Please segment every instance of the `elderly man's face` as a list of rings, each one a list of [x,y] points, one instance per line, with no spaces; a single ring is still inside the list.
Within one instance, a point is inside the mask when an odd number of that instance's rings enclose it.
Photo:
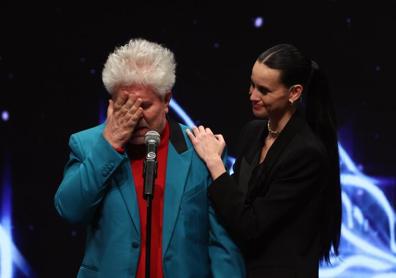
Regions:
[[[169,92],[164,98],[155,93],[153,89],[147,86],[137,85],[131,85],[131,86],[120,88],[117,92],[117,94],[125,93],[142,99],[143,116],[137,125],[134,131],[130,140],[130,144],[144,144],[144,137],[147,131],[151,130],[155,130],[160,133],[162,132],[166,124],[166,115],[169,110],[169,103],[171,95]]]

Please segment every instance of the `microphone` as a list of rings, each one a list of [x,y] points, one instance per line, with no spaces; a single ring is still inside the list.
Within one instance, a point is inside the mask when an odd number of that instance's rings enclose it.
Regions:
[[[154,187],[154,182],[157,175],[157,148],[159,144],[160,140],[160,134],[156,131],[150,129],[145,135],[146,155],[144,162],[144,169],[143,173],[144,181],[144,199],[149,199],[147,198],[153,199]]]

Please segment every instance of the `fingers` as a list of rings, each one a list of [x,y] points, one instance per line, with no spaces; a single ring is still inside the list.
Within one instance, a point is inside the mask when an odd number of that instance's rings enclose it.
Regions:
[[[205,128],[205,131],[207,134],[214,135],[210,128]]]
[[[192,128],[192,135],[195,137],[199,137],[203,135],[204,133],[205,135],[205,131],[203,127],[203,126],[196,127],[196,126]]]
[[[222,134],[216,134],[214,135],[217,140],[221,143],[225,145],[226,144],[224,138]]]
[[[129,112],[135,113],[142,103],[142,99],[138,98],[134,95],[128,93],[124,91],[121,91],[119,95],[117,97],[114,102],[114,112],[123,115]]]
[[[122,108],[128,111],[129,111],[135,107],[140,107],[141,103],[142,103],[142,99],[140,98],[136,98],[136,96],[132,95],[128,95],[128,99],[127,100],[123,106]]]
[[[207,127],[206,129],[204,126],[200,125],[197,129],[197,131],[198,133],[203,135],[204,134],[213,135],[213,133],[210,128]]]
[[[220,139],[219,138],[223,141],[225,140],[221,134],[214,135],[211,129],[207,127],[206,129],[205,127],[201,125],[197,127],[193,127],[190,131],[190,129],[188,129],[186,131],[191,140],[191,138],[193,138],[205,136],[207,135],[215,137],[216,139]]]
[[[139,99],[136,99],[136,101],[131,100],[132,105],[129,109],[129,106],[126,106],[127,109],[130,114],[135,114],[139,109],[139,111],[142,110],[142,106],[141,108],[142,103],[142,99],[141,98],[137,98]],[[129,101],[128,102],[129,104]]]
[[[186,132],[189,138],[193,144],[196,143],[197,140],[195,136],[190,129],[186,129]]]
[[[137,126],[136,125],[143,116],[143,109],[140,107],[139,107],[132,113],[128,113],[126,117],[127,117],[127,125],[131,127]]]
[[[127,125],[132,125],[136,122],[141,118],[143,114],[143,110],[141,106],[142,104],[142,99],[132,95],[126,95],[126,101],[121,106],[121,101],[116,100],[114,104],[114,115],[115,117],[123,122],[126,122]]]
[[[132,96],[130,96],[128,100],[124,106],[127,111],[125,115],[127,122],[128,126],[134,127],[137,123],[143,116],[143,108],[141,107],[142,101],[141,97],[136,99],[136,98]]]
[[[114,102],[114,108],[116,111],[121,109],[121,108],[127,101],[129,97],[129,94],[127,92],[121,91],[117,96]]]

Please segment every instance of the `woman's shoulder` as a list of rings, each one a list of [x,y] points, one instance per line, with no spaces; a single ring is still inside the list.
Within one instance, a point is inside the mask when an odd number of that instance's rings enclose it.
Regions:
[[[293,148],[290,148],[295,151],[293,152],[297,152],[303,155],[309,155],[309,154],[322,157],[326,156],[326,149],[323,143],[319,138],[311,129],[308,125],[306,125],[297,133],[293,141],[292,142]]]
[[[258,136],[260,136],[266,126],[266,120],[256,120],[256,119],[248,122],[243,126],[239,134],[240,140],[239,139],[240,142],[251,141]]]
[[[261,132],[266,125],[267,121],[268,120],[263,120],[255,119],[248,122],[242,127],[241,134],[249,133],[253,133],[257,134],[257,132]]]
[[[254,119],[244,124],[240,130],[238,135],[237,146],[237,154],[240,155],[246,151],[246,149],[255,144],[255,143],[258,139],[266,126],[266,120],[260,120]]]

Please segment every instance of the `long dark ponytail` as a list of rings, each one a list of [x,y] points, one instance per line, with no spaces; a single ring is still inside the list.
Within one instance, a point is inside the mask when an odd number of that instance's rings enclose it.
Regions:
[[[320,258],[329,263],[332,252],[337,256],[339,253],[339,248],[341,227],[341,200],[340,169],[338,147],[336,115],[326,76],[316,63],[306,57],[295,47],[289,44],[279,44],[269,49],[260,55],[257,60],[272,69],[277,69],[281,71],[280,80],[285,86],[289,87],[296,84],[300,84],[304,87],[301,104],[299,109],[302,109],[306,119],[312,130],[323,143],[327,150],[329,157],[330,172],[329,183],[326,188],[324,204],[325,209],[325,213],[322,217],[321,233],[322,247],[320,251]]]

